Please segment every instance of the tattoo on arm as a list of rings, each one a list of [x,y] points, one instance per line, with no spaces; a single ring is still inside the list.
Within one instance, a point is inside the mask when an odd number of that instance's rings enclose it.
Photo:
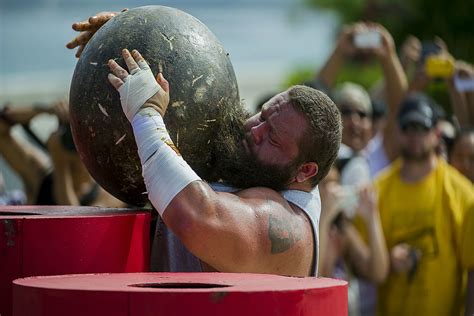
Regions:
[[[299,228],[292,224],[274,215],[269,215],[269,228],[268,232],[271,243],[271,253],[275,254],[283,252],[291,248],[301,237],[299,233]]]

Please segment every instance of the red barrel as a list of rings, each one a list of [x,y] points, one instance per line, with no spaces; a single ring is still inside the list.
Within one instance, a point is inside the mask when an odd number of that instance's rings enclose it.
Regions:
[[[127,209],[110,209],[94,207],[50,206],[0,206],[0,315],[5,316],[11,315],[12,302],[12,279],[30,276],[83,273],[128,272],[144,272],[149,271],[150,228],[150,211],[139,211]]]
[[[18,279],[13,282],[13,316],[73,316],[86,315],[109,316],[206,315],[244,316],[253,315],[264,316],[347,315],[347,282],[323,278],[298,278],[258,274],[207,273],[125,273],[123,274],[98,274],[37,277]]]

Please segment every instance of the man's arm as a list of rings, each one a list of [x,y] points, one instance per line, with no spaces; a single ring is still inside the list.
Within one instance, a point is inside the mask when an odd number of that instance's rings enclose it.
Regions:
[[[368,187],[362,189],[359,195],[359,205],[357,211],[364,220],[368,234],[368,247],[362,239],[360,235],[353,225],[346,226],[346,233],[348,237],[349,245],[349,254],[357,273],[373,282],[380,283],[386,279],[389,269],[389,258],[379,213],[376,204],[376,200],[375,193],[372,188]]]
[[[392,161],[398,156],[398,143],[394,135],[395,135],[398,110],[401,103],[407,93],[408,85],[405,73],[398,57],[393,39],[389,32],[379,24],[377,27],[382,36],[382,46],[374,51],[380,61],[384,74],[384,79],[385,85],[384,89],[388,108],[387,119],[387,123],[383,131],[383,144],[385,152],[389,160]]]
[[[354,46],[352,42],[354,33],[357,27],[355,26],[344,26],[339,36],[334,50],[325,64],[320,70],[317,75],[316,80],[323,83],[326,86],[332,89],[335,83],[338,74],[340,69],[345,61],[347,57],[352,55],[356,52],[356,48]]]
[[[455,84],[455,77],[474,80],[474,68],[466,62],[461,61],[457,61],[455,65],[455,69],[454,76],[447,79],[447,83],[452,109],[455,116],[458,120],[461,127],[466,128],[474,126],[474,104],[470,103],[470,102],[474,101],[473,97],[474,93],[471,91],[458,91],[458,90]]]
[[[307,256],[299,257],[304,262],[312,253],[308,250],[305,238],[308,224],[302,216],[295,216],[284,207],[286,203],[278,193],[270,189],[260,188],[243,191],[238,195],[226,193],[215,193],[205,182],[199,181],[189,185],[175,197],[164,212],[163,217],[164,222],[180,239],[187,248],[198,257],[215,268],[219,271],[288,274],[293,274],[293,257],[301,255],[301,249],[305,249]],[[308,271],[299,268],[301,275],[307,275]]]

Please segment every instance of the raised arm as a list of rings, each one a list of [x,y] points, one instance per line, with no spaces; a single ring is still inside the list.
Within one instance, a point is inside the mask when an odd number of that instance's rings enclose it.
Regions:
[[[316,77],[316,80],[321,82],[329,88],[333,88],[340,69],[345,61],[347,57],[352,55],[357,51],[353,44],[353,37],[356,27],[354,26],[344,26],[339,36],[335,47],[332,53],[327,61],[323,67],[319,71]]]
[[[468,63],[461,61],[456,61],[455,66],[454,76],[446,79],[452,108],[454,114],[458,120],[461,127],[465,128],[474,127],[474,90],[464,90],[462,87],[456,86],[456,80],[467,80],[469,79],[474,80],[474,68]]]
[[[395,135],[398,110],[401,103],[407,93],[408,85],[405,73],[398,57],[393,39],[389,32],[383,27],[375,23],[374,27],[380,32],[382,39],[382,43],[381,47],[374,49],[374,53],[378,58],[382,67],[384,75],[384,81],[385,85],[384,90],[388,107],[387,122],[383,132],[383,144],[385,152],[390,161],[393,161],[398,155],[398,143],[394,135]]]
[[[389,258],[378,210],[376,204],[375,193],[371,187],[367,187],[362,189],[359,195],[359,205],[357,211],[364,220],[368,234],[368,247],[363,241],[355,228],[351,225],[346,226],[346,233],[350,242],[349,247],[349,254],[354,267],[358,274],[374,282],[380,283],[384,281],[388,274],[389,268]]]

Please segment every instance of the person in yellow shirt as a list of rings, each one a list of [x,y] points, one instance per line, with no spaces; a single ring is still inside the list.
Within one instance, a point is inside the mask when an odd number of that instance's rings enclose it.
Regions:
[[[464,303],[463,278],[464,273],[473,268],[472,251],[467,250],[468,228],[472,226],[473,216],[467,217],[467,213],[474,206],[474,191],[471,182],[435,154],[435,148],[440,138],[435,128],[436,118],[428,98],[421,94],[409,95],[402,104],[398,117],[401,158],[395,161],[376,181],[382,225],[390,257],[391,270],[387,279],[379,288],[378,314],[386,316],[395,315],[460,315]]]

